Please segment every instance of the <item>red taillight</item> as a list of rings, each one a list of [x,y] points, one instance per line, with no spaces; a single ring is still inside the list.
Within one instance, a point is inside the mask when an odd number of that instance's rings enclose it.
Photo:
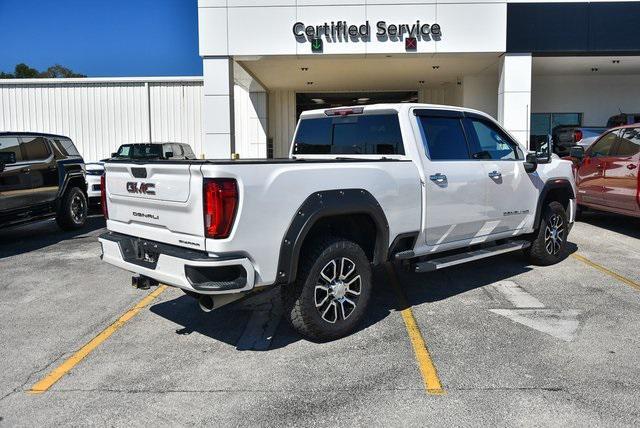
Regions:
[[[227,238],[231,232],[238,204],[238,191],[236,179],[207,179],[204,183],[204,213],[205,233],[206,237],[217,239]]]
[[[325,110],[325,115],[330,116],[345,116],[355,114],[362,114],[364,109],[363,107],[355,107],[351,108],[333,109]]]
[[[101,203],[102,212],[104,216],[105,219],[108,219],[108,211],[106,193],[106,173],[103,173],[100,180]]]
[[[583,134],[581,130],[575,130],[574,133],[574,143],[578,142],[578,141],[582,140],[583,136]]]

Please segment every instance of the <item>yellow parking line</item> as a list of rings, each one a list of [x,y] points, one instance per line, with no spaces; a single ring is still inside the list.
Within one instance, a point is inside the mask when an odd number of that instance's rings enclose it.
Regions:
[[[571,256],[594,268],[606,274],[611,276],[628,285],[640,291],[640,284],[634,281],[608,269],[596,263],[577,253],[573,253]]]
[[[40,394],[46,391],[79,363],[97,347],[136,315],[166,289],[167,285],[162,285],[144,298],[112,324],[106,328],[82,347],[45,377],[34,385],[28,392],[32,394]]]
[[[412,309],[408,304],[407,300],[399,284],[392,264],[387,264],[386,268],[390,280],[396,292],[402,308],[400,311],[402,317],[409,337],[414,350],[415,355],[423,380],[424,386],[427,393],[437,395],[444,394],[444,389],[440,380],[434,363],[427,347],[426,342],[421,332],[413,313]]]

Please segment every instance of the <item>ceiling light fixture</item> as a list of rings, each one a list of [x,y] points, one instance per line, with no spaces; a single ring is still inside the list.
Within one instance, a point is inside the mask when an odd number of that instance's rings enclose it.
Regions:
[[[304,71],[308,71],[308,67],[301,67],[301,71],[306,72]]]
[[[591,70],[593,72],[597,72],[600,70],[596,67],[592,67]]]
[[[435,65],[433,66],[432,67],[433,70],[437,70],[441,67],[439,65]]]
[[[313,85],[314,82],[310,81],[307,81],[306,84],[309,85]]]
[[[620,60],[614,60],[616,59],[612,60],[612,63],[615,64],[619,64],[620,62]]]
[[[317,104],[325,104],[325,101],[323,99],[317,98],[313,98],[310,100]]]

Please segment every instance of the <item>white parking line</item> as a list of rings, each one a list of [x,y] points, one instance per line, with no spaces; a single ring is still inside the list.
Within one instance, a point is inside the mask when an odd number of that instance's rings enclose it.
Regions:
[[[493,285],[493,288],[500,292],[516,309],[490,309],[490,312],[506,317],[512,321],[523,325],[567,342],[573,341],[577,337],[577,333],[579,326],[578,316],[580,315],[580,311],[572,309],[563,310],[557,309],[549,309],[539,300],[512,281],[502,281]]]
[[[544,304],[523,289],[514,282],[512,281],[502,281],[493,285],[496,290],[502,293],[505,298],[517,308],[545,308]]]

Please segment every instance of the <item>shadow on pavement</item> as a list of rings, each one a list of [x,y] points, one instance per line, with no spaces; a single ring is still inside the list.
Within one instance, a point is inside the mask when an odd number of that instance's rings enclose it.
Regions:
[[[487,263],[486,259],[431,273],[417,274],[396,269],[398,279],[409,306],[415,306],[447,299],[452,297],[523,273],[533,269],[519,252],[492,258],[493,263]],[[239,350],[245,350],[238,343],[253,312],[252,305],[242,301],[230,304],[210,313],[201,312],[195,299],[185,296],[172,300],[157,304],[150,308],[152,312],[183,327],[176,330],[176,334],[188,334],[196,332],[235,347]],[[357,331],[365,330],[385,319],[391,313],[402,309],[397,293],[388,278],[384,266],[374,270],[374,290],[366,318],[360,325]],[[281,321],[269,345],[270,350],[281,348],[303,339],[286,322]],[[577,248],[575,244],[569,243],[569,253],[575,252]]]
[[[105,221],[101,214],[96,214],[91,212],[84,227],[78,230],[70,231],[65,231],[59,228],[54,219],[50,219],[4,229],[0,229],[0,259],[33,251],[53,245],[62,241],[76,239],[87,234],[105,227]]]
[[[610,213],[591,211],[585,211],[580,218],[580,222],[586,223],[596,227],[608,230],[638,239],[640,239],[640,218],[637,218]]]

